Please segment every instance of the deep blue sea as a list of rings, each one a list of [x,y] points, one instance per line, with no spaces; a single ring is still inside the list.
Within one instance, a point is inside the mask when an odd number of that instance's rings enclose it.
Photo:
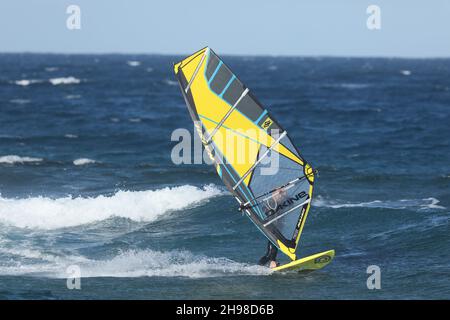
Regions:
[[[450,60],[440,59],[296,58],[223,56],[224,60],[286,129],[303,154],[320,172],[315,187],[315,197],[303,234],[298,255],[303,256],[330,249],[336,249],[336,259],[324,269],[310,273],[275,274],[255,264],[265,251],[267,240],[247,218],[238,213],[236,202],[223,186],[213,167],[206,165],[173,165],[170,155],[174,144],[170,134],[177,128],[194,129],[172,69],[172,63],[182,57],[147,55],[80,55],[0,54],[0,298],[13,299],[425,299],[450,299]],[[381,290],[369,290],[366,285],[369,265],[378,265],[381,271]],[[81,273],[81,289],[68,290],[66,279],[74,265]]]

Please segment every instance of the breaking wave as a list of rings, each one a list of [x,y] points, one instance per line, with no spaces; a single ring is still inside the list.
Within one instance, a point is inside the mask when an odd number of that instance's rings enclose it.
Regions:
[[[111,196],[83,197],[68,197],[54,199],[40,196],[21,199],[13,199],[0,197],[0,223],[21,228],[54,229],[77,226],[107,219],[113,217],[121,217],[140,222],[150,222],[169,212],[186,208],[213,197],[220,195],[222,191],[212,184],[201,188],[189,185],[175,187],[168,187],[156,190],[138,191],[119,191]]]

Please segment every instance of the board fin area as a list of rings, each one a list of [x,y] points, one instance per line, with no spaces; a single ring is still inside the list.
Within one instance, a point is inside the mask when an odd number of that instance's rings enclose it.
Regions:
[[[280,266],[276,267],[271,270],[276,271],[280,271],[284,272],[293,271],[308,271],[321,269],[330,263],[333,259],[335,255],[335,250],[329,250],[302,258]]]

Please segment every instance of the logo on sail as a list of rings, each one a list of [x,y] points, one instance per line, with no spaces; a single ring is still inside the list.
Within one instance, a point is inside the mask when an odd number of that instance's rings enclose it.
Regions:
[[[266,130],[273,124],[273,120],[271,119],[269,118],[271,117],[267,117],[263,122],[261,125],[262,128]]]
[[[287,197],[286,190],[281,189],[275,192],[270,198],[264,199],[266,200],[265,204],[267,209],[266,214],[269,216],[276,213],[281,210],[288,208],[295,203],[306,197],[307,193],[303,191],[299,193],[292,197]]]

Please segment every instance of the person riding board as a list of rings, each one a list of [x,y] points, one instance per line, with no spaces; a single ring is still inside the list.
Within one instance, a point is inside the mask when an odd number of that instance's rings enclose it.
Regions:
[[[278,249],[269,239],[267,246],[267,250],[265,255],[259,259],[259,265],[268,265],[269,268],[275,268],[280,264],[276,260]],[[282,203],[287,197],[287,191],[283,188],[277,189],[279,190],[274,191],[271,197],[267,199],[265,204],[268,209],[269,214],[274,214],[278,204]]]
[[[274,268],[280,265],[276,260],[278,249],[269,239],[267,246],[267,250],[264,256],[259,259],[259,265],[263,266],[267,266],[270,268]],[[283,202],[287,195],[286,191],[283,187],[281,189],[274,191],[271,197],[267,199],[265,205],[270,210],[266,211],[271,213],[267,216],[274,214],[274,211],[278,205],[278,204]],[[238,209],[241,211],[246,208],[242,206]]]

